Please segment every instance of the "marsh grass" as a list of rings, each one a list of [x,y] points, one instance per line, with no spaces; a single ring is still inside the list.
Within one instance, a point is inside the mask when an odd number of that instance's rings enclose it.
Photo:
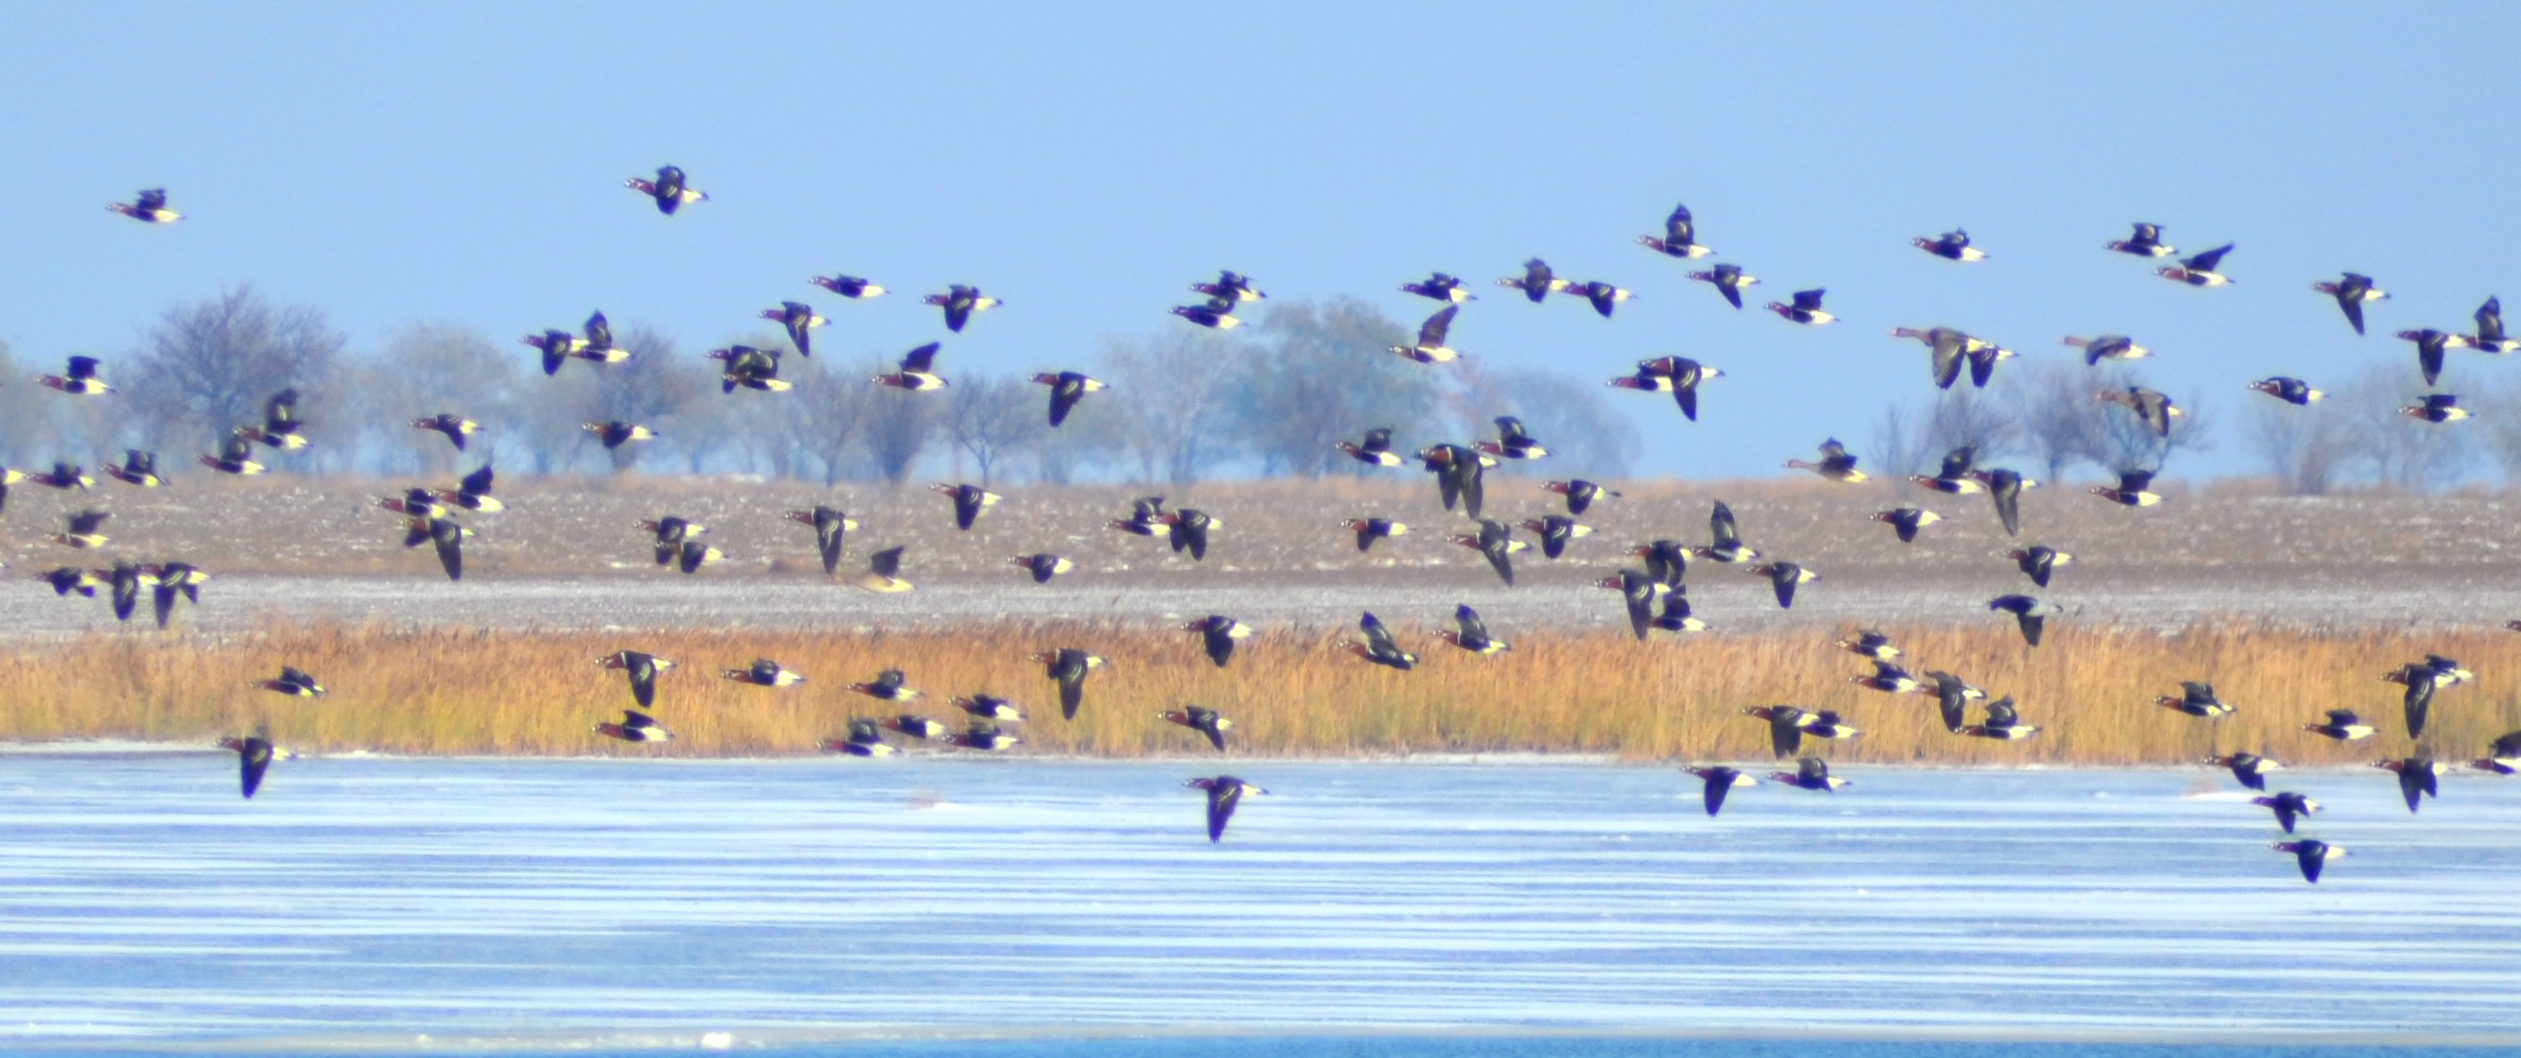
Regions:
[[[851,718],[904,711],[849,692],[847,685],[897,666],[927,695],[909,709],[963,726],[948,697],[982,691],[1019,701],[1031,717],[1018,752],[1114,757],[1208,754],[1203,742],[1155,715],[1188,702],[1213,706],[1235,721],[1231,754],[1330,757],[1509,752],[1603,754],[1633,760],[1765,759],[1766,729],[1740,709],[1775,702],[1839,711],[1864,732],[1852,741],[1806,744],[1840,761],[1933,764],[2177,764],[2241,748],[2305,766],[2408,754],[2397,688],[2380,674],[2431,651],[2461,658],[2480,678],[2438,694],[2424,748],[2444,759],[2467,760],[2521,720],[2521,638],[2505,632],[2323,634],[2219,622],[2172,633],[2109,627],[2069,627],[2033,651],[2007,627],[1890,627],[1910,671],[1953,670],[1995,696],[2013,695],[2039,736],[2009,745],[1945,733],[1928,697],[1884,695],[1846,682],[1869,666],[1833,644],[1844,633],[1712,634],[1642,645],[1616,632],[1526,633],[1502,656],[1475,658],[1436,640],[1433,627],[1396,629],[1422,662],[1408,674],[1372,667],[1343,649],[1347,635],[1264,629],[1221,671],[1205,661],[1194,634],[1121,625],[1012,623],[927,631],[692,630],[652,634],[486,632],[273,623],[241,637],[97,637],[12,647],[0,660],[0,738],[201,741],[259,726],[299,751],[422,754],[761,756],[811,754]],[[653,714],[679,735],[669,746],[629,746],[597,737],[591,726],[632,704],[624,679],[594,659],[625,646],[672,659]],[[1060,719],[1054,689],[1029,654],[1054,646],[1084,646],[1111,661],[1091,678],[1077,719]],[[2185,679],[2208,679],[2239,713],[2218,723],[2196,720],[2151,704]],[[775,691],[731,683],[717,672],[767,656],[809,676],[804,686]],[[2383,733],[2346,747],[2300,730],[2330,708],[2354,708]],[[318,675],[332,693],[309,702],[252,688],[286,662]]]

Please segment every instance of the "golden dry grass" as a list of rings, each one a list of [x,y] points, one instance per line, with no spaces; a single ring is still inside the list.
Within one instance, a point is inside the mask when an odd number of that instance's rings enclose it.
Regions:
[[[1226,671],[1209,665],[1192,633],[1091,625],[991,625],[963,631],[815,632],[697,630],[637,637],[271,625],[247,637],[147,639],[108,636],[15,647],[0,659],[0,738],[202,740],[261,724],[297,750],[451,754],[785,755],[811,753],[851,717],[900,711],[849,692],[846,684],[898,666],[928,695],[918,710],[962,726],[947,697],[986,690],[1027,706],[1024,752],[1120,757],[1207,752],[1192,734],[1156,719],[1157,711],[1199,702],[1235,720],[1234,753],[1318,757],[1477,752],[1596,753],[1636,760],[1756,759],[1767,755],[1765,726],[1741,714],[1744,705],[1783,703],[1841,711],[1864,735],[1820,748],[1837,760],[1968,765],[2043,763],[2122,765],[2188,763],[2213,751],[2248,749],[2300,764],[2357,762],[2408,753],[2396,688],[2379,675],[2429,651],[2461,658],[2480,679],[2439,694],[2424,745],[2443,759],[2475,758],[2494,736],[2521,724],[2521,638],[2504,632],[2317,634],[2222,624],[2176,632],[2066,627],[2032,651],[2006,625],[1890,629],[1914,673],[1941,667],[2020,703],[2024,721],[2045,729],[2026,743],[2000,744],[1946,734],[1929,698],[1884,695],[1845,682],[1869,667],[1826,634],[1710,635],[1643,645],[1616,633],[1526,635],[1499,657],[1472,658],[1412,627],[1397,630],[1422,663],[1409,674],[1372,667],[1342,649],[1343,635],[1266,631],[1246,642]],[[624,679],[593,659],[628,646],[679,662],[662,680],[655,715],[680,736],[671,746],[623,746],[590,730],[631,703]],[[1029,653],[1061,645],[1088,647],[1112,662],[1090,679],[1081,715],[1063,722],[1052,687]],[[2210,724],[2153,705],[2183,679],[2209,679],[2239,714]],[[810,677],[805,686],[777,691],[732,684],[716,673],[767,655]],[[2383,734],[2345,747],[2300,730],[2330,708],[2355,708]],[[308,702],[249,687],[288,662],[319,675],[332,693]]]

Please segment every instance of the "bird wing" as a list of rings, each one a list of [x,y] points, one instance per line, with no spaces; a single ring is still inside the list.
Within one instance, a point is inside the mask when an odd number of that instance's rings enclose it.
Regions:
[[[1475,610],[1467,605],[1458,605],[1455,616],[1458,637],[1466,646],[1487,641],[1488,635],[1483,621]]]
[[[627,675],[636,702],[643,708],[651,707],[654,701],[657,672],[653,658],[643,653],[634,653],[627,659],[631,662],[627,669]]]
[[[1797,724],[1802,712],[1789,708],[1779,708],[1770,719],[1772,750],[1777,757],[1792,756],[1799,750],[1804,730]]]
[[[1418,347],[1424,349],[1440,348],[1444,346],[1451,323],[1458,313],[1459,304],[1451,304],[1439,310],[1422,323],[1418,337]]]
[[[941,343],[931,342],[914,348],[904,355],[899,362],[901,371],[925,374],[933,373],[934,361],[941,347]]]
[[[1733,784],[1734,776],[1729,769],[1711,768],[1705,777],[1703,788],[1703,799],[1707,813],[1712,817],[1719,812]]]
[[[1949,389],[1957,380],[1963,360],[1963,343],[1958,336],[1939,328],[1931,342],[1931,364],[1934,381],[1939,388]]]
[[[1370,612],[1365,612],[1360,622],[1360,628],[1367,640],[1367,645],[1372,652],[1379,654],[1391,654],[1399,652],[1396,642],[1387,627]]]
[[[2200,253],[2183,260],[2183,267],[2191,271],[2206,272],[2213,272],[2219,264],[2220,260],[2234,248],[2234,244],[2228,243],[2220,247]]]
[[[462,575],[461,527],[451,521],[439,519],[431,521],[430,536],[442,565],[450,580],[460,580]]]
[[[2403,700],[2404,717],[2411,740],[2421,736],[2427,721],[2430,703],[2433,699],[2436,686],[2430,671],[2421,666],[2411,666],[2415,671],[2410,672]]]
[[[1685,205],[1677,205],[1666,220],[1667,244],[1677,247],[1685,247],[1694,244],[1694,223],[1692,215]]]
[[[1212,784],[1208,792],[1208,808],[1207,812],[1208,832],[1212,843],[1219,841],[1238,804],[1243,792],[1242,784],[1238,782],[1218,782]]]
[[[494,479],[494,471],[491,465],[486,464],[480,468],[462,478],[459,484],[459,491],[465,494],[478,496],[488,494],[492,491]]]
[[[1799,761],[1797,774],[1800,781],[1806,784],[1818,783],[1825,786],[1828,775],[1827,764],[1817,758],[1805,758]]]
[[[1792,297],[1792,308],[1798,311],[1810,312],[1821,309],[1826,289],[1813,289],[1804,291],[1795,292]]]
[[[239,752],[242,795],[249,800],[258,789],[273,758],[273,749],[268,740],[258,736],[245,739]]]

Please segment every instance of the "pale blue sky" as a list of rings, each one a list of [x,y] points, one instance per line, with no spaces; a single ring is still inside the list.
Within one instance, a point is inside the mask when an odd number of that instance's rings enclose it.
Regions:
[[[606,309],[618,325],[651,322],[697,346],[757,327],[757,310],[803,294],[833,317],[826,348],[899,350],[942,332],[916,294],[966,280],[1010,302],[948,344],[949,363],[1008,370],[1087,361],[1101,336],[1167,327],[1187,283],[1231,266],[1279,297],[1358,293],[1411,320],[1430,306],[1393,288],[1434,268],[1489,282],[1539,253],[1567,276],[1610,279],[1640,293],[1609,323],[1570,303],[1535,308],[1493,287],[1462,315],[1452,344],[1474,356],[1609,377],[1640,356],[1679,351],[1727,369],[1691,427],[1663,399],[1618,394],[1647,430],[1646,474],[1766,474],[1832,432],[1862,446],[1890,396],[1927,393],[1921,347],[1886,337],[1892,325],[1949,323],[2046,357],[2065,333],[2128,332],[2157,351],[2144,373],[2175,397],[2202,392],[2224,422],[2218,451],[2173,462],[2173,475],[2251,469],[2238,435],[2247,380],[2280,371],[2324,384],[2408,354],[2395,329],[2461,326],[2487,293],[2521,294],[2511,59],[2521,21],[2511,5],[2176,4],[1730,5],[653,5],[584,5],[8,5],[0,83],[13,103],[0,148],[13,191],[0,210],[0,332],[28,359],[130,348],[163,306],[249,280],[280,301],[322,306],[363,346],[414,319],[466,321],[505,339]],[[1696,211],[1702,240],[1766,281],[1742,313],[1634,243],[1679,200]],[[2227,290],[2196,292],[2151,277],[2149,263],[2100,250],[2142,218],[2185,251],[2236,240]],[[2308,284],[2351,267],[2393,292],[2359,341]],[[668,220],[619,184],[671,160],[714,199]],[[1819,284],[1844,323],[1808,331],[1756,310],[1771,297]],[[159,231],[104,213],[103,203],[163,183],[188,219]],[[907,296],[844,304],[803,283],[836,268],[874,277]],[[1963,223],[1993,260],[1954,267],[1905,242]],[[2521,366],[2456,353],[2446,389],[2500,384]]]

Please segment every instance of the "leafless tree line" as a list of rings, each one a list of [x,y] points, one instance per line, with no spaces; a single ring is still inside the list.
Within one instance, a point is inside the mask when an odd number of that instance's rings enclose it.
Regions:
[[[1219,333],[1179,323],[1105,342],[1083,369],[1107,383],[1054,431],[1046,422],[1047,391],[1022,375],[951,371],[944,393],[911,393],[868,382],[894,366],[886,354],[783,356],[779,371],[790,392],[721,391],[715,363],[672,337],[637,324],[616,329],[629,360],[595,367],[573,362],[549,378],[521,348],[460,324],[414,323],[361,353],[317,310],[276,305],[249,287],[165,311],[138,350],[103,354],[117,394],[104,400],[41,400],[32,386],[0,386],[0,462],[117,461],[125,447],[159,451],[161,469],[179,470],[237,426],[259,422],[268,396],[294,387],[311,446],[265,459],[279,472],[439,475],[488,460],[510,473],[624,472],[638,466],[680,473],[743,473],[821,481],[904,480],[924,467],[991,480],[1189,482],[1226,472],[1317,477],[1353,466],[1332,446],[1375,426],[1394,426],[1396,447],[1493,435],[1492,416],[1514,413],[1553,449],[1552,471],[1622,477],[1641,448],[1635,429],[1592,386],[1545,371],[1413,365],[1385,352],[1408,337],[1404,325],[1354,299],[1274,305],[1241,332]],[[443,437],[408,424],[447,411],[481,423],[461,458]],[[581,425],[618,419],[651,427],[659,437],[606,450]],[[34,371],[0,347],[0,372],[19,377]],[[784,347],[784,337],[762,333],[736,339],[759,347]]]

